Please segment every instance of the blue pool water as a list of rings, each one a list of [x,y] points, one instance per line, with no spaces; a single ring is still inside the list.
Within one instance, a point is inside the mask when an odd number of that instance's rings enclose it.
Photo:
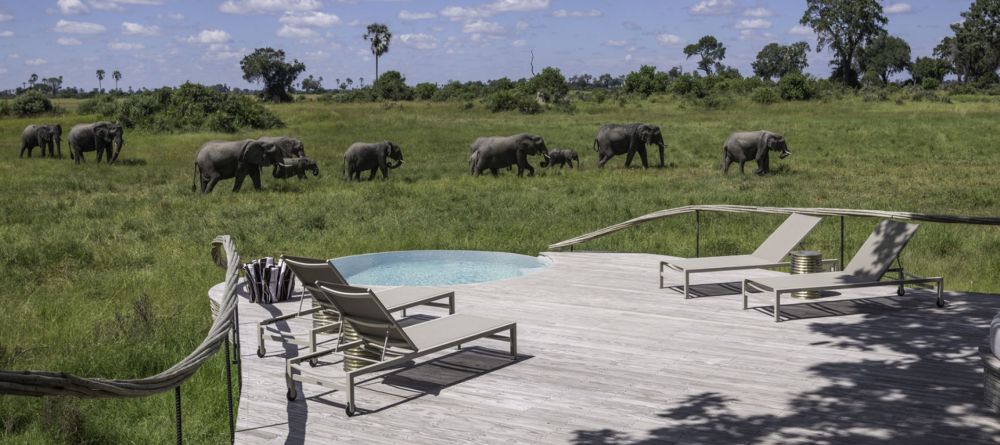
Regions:
[[[331,261],[349,283],[357,285],[384,285],[388,286],[409,285],[435,286],[476,283],[512,278],[540,271],[552,263],[544,257],[536,257],[500,252],[435,250],[421,250],[377,253],[336,258]]]

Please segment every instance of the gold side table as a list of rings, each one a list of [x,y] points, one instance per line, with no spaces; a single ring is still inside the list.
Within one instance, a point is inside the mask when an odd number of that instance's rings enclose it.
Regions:
[[[820,252],[807,250],[798,250],[790,252],[791,262],[791,274],[803,274],[820,272],[822,265],[822,256]],[[793,293],[793,297],[804,299],[812,299],[820,297],[820,291],[798,291]]]

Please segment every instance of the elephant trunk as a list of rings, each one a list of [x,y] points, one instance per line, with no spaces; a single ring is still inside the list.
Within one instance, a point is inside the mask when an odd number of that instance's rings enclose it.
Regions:
[[[664,157],[665,151],[665,145],[662,141],[662,140],[657,143],[657,144],[659,151],[659,158],[660,162],[659,165],[661,168],[665,166],[665,161]]]
[[[115,152],[113,157],[111,160],[111,164],[117,161],[123,145],[123,137],[119,134],[114,140],[115,148]]]
[[[397,160],[396,164],[394,164],[388,163],[387,166],[389,169],[395,169],[401,167],[404,162],[404,161],[400,159],[401,160]]]
[[[783,149],[779,155],[779,159],[783,159],[790,155],[792,153],[786,148]]]
[[[318,166],[313,166],[312,168],[312,172],[314,176],[318,176],[319,174],[319,170]]]

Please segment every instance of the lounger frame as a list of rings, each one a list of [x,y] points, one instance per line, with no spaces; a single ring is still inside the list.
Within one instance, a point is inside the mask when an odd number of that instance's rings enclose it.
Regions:
[[[486,338],[508,342],[512,359],[517,360],[517,345],[516,322],[511,322],[450,340],[443,343],[419,350],[415,347],[400,347],[391,345],[389,331],[394,328],[401,330],[386,310],[389,323],[368,320],[362,323],[380,326],[386,328],[386,335],[381,343],[364,339],[343,343],[344,335],[338,335],[337,345],[332,349],[322,350],[286,360],[286,374],[287,397],[290,402],[297,398],[294,382],[308,383],[345,392],[346,402],[345,412],[349,416],[356,414],[355,393],[355,382],[358,377],[400,365],[424,356],[479,339]],[[312,361],[327,355],[335,355],[343,358],[333,364],[340,363],[349,358],[371,363],[366,366],[352,371],[346,371],[343,382],[327,378],[303,367],[301,362]],[[347,350],[361,345],[380,352],[379,360],[349,354]],[[378,301],[377,295],[367,288],[365,293],[342,292],[320,285],[322,290],[354,298],[368,296]],[[497,335],[505,331],[509,332],[507,336]],[[342,334],[343,323],[339,327]]]

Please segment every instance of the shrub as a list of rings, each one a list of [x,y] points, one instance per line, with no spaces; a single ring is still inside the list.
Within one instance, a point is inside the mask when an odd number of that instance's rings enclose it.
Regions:
[[[773,87],[764,86],[754,89],[751,95],[751,99],[755,102],[761,104],[770,104],[775,103],[781,100],[781,96],[777,88]]]
[[[808,100],[816,96],[816,90],[814,82],[807,76],[797,72],[793,72],[784,76],[779,80],[778,87],[781,97],[786,100]]]
[[[421,100],[428,100],[432,99],[437,92],[438,88],[436,84],[432,83],[424,82],[416,85],[413,89],[413,94],[416,99]]]
[[[10,106],[9,102],[7,100],[3,100],[1,101],[0,102],[0,116],[4,116],[9,114],[11,113]]]
[[[372,91],[375,98],[389,100],[413,100],[413,91],[405,83],[405,78],[397,71],[388,71],[383,74],[376,80],[372,86]]]
[[[926,90],[935,90],[939,87],[941,83],[937,78],[928,77],[923,79],[921,83],[922,88]]]
[[[45,112],[49,112],[53,110],[53,106],[50,100],[41,93],[34,90],[30,90],[16,97],[11,105],[11,113],[21,117],[37,115]]]
[[[492,112],[512,111],[516,110],[526,114],[536,114],[542,111],[542,107],[536,100],[525,94],[512,91],[501,91],[491,95],[486,99],[485,104],[486,108]]]
[[[543,71],[531,79],[528,83],[528,92],[532,94],[536,94],[543,100],[548,103],[558,103],[564,100],[569,90],[568,86],[564,77],[559,69],[551,67],[545,67]]]

